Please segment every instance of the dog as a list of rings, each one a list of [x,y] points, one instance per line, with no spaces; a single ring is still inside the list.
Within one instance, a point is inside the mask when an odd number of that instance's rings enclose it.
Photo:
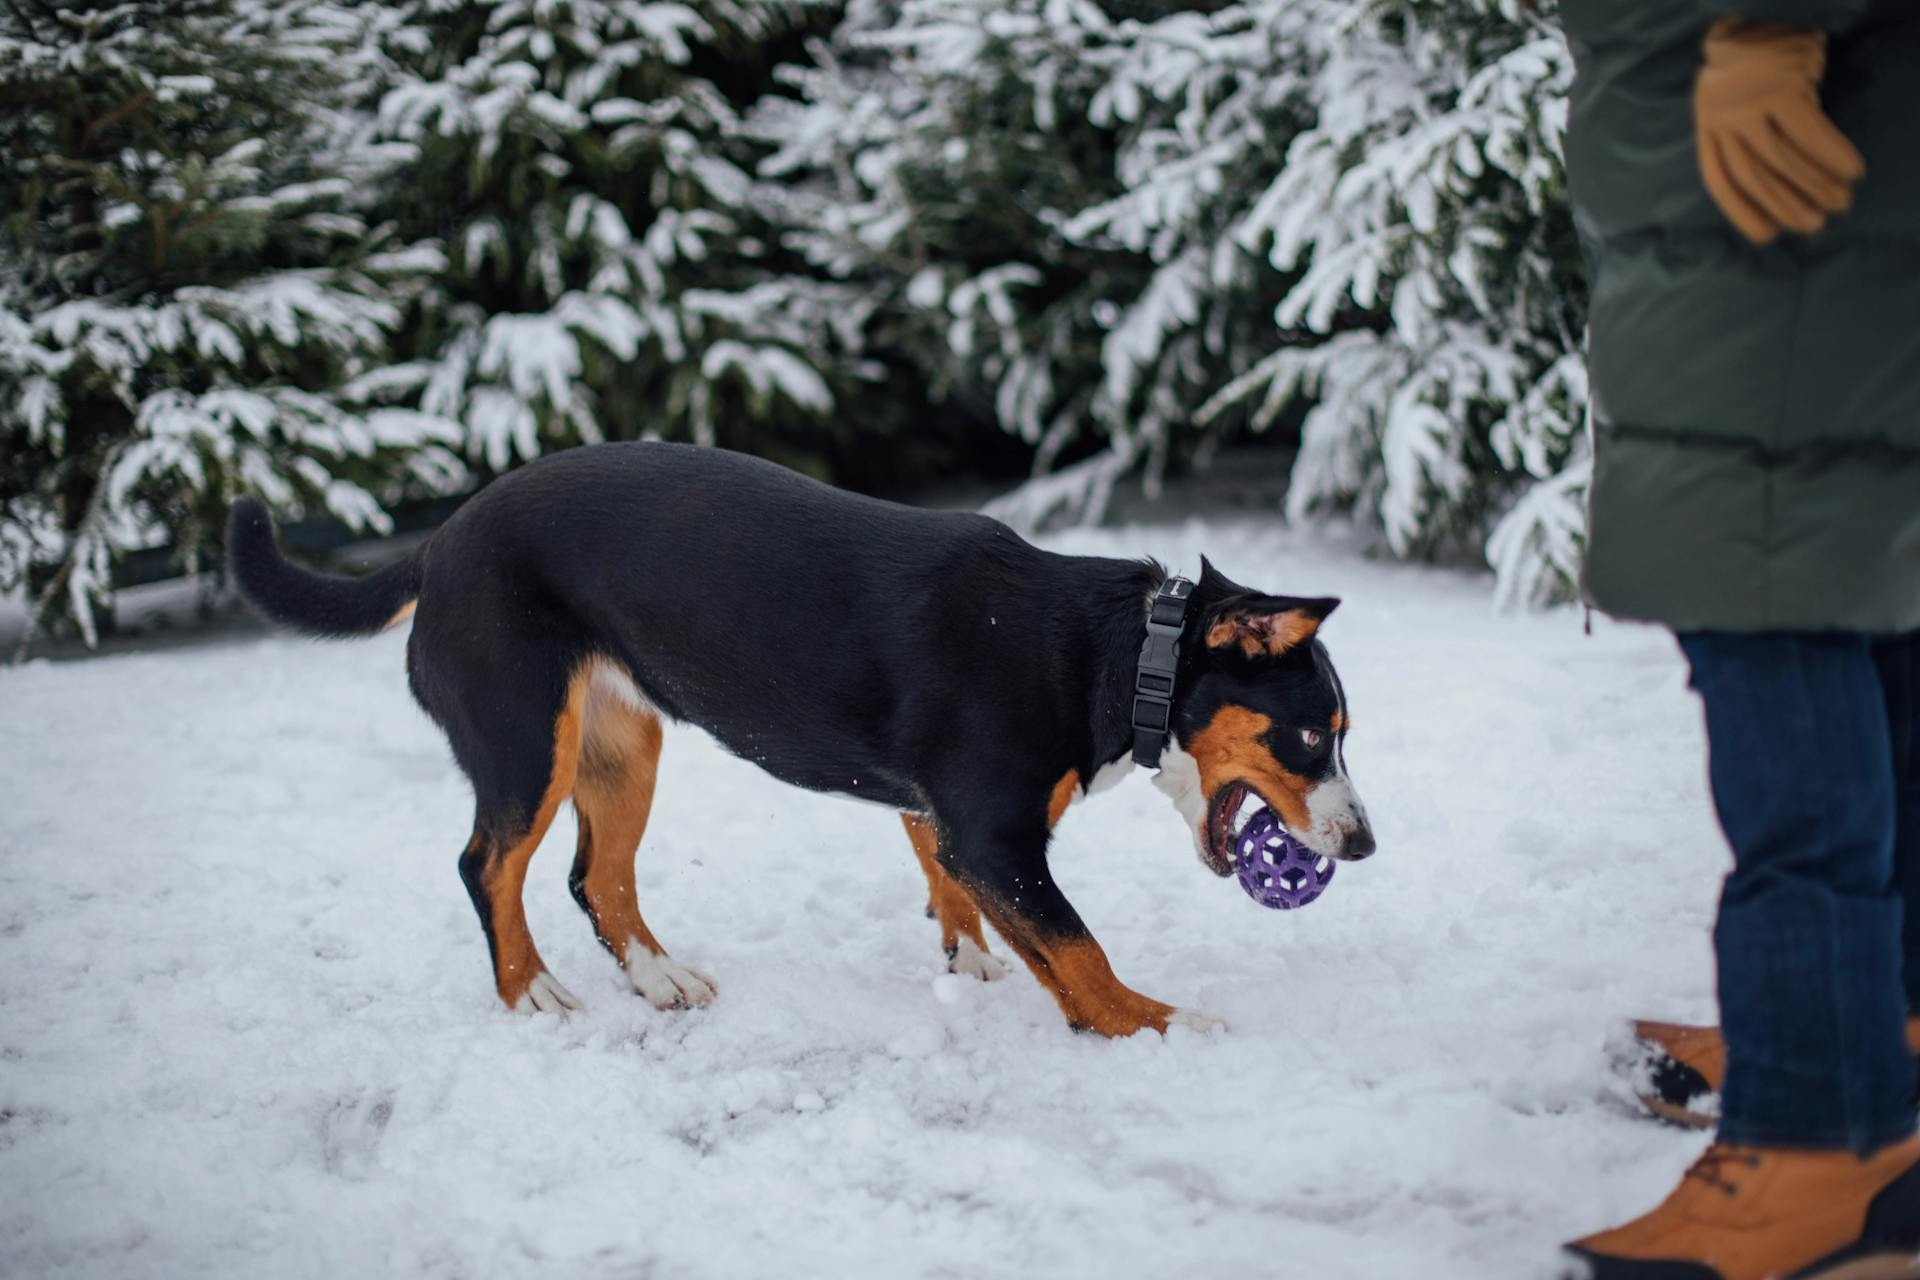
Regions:
[[[563,801],[579,816],[570,890],[637,993],[663,1008],[706,1005],[716,995],[712,978],[669,957],[638,909],[633,864],[649,818],[665,721],[690,722],[781,781],[895,807],[930,886],[930,902],[952,970],[990,981],[1005,972],[980,927],[988,921],[1057,1001],[1071,1027],[1114,1037],[1217,1022],[1125,987],[1047,869],[1049,835],[1070,804],[1158,754],[1156,782],[1176,804],[1209,871],[1230,875],[1234,837],[1250,798],[1272,808],[1295,838],[1328,859],[1364,859],[1376,843],[1344,764],[1346,696],[1317,632],[1339,601],[1269,596],[1235,585],[1206,562],[1196,584],[1172,578],[1155,562],[1050,554],[983,514],[923,510],[847,493],[752,456],[667,442],[579,447],[526,465],[485,487],[408,557],[361,578],[316,575],[285,559],[266,508],[252,497],[235,502],[227,535],[231,572],[242,593],[270,620],[317,637],[368,636],[412,617],[406,663],[412,695],[444,732],[475,794],[475,823],[458,865],[490,947],[497,993],[508,1009],[563,1013],[580,1003],[544,966],[521,906],[527,865]]]

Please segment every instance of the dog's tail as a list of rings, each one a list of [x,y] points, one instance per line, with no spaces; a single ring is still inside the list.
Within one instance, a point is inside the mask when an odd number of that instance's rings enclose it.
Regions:
[[[269,619],[315,636],[342,638],[373,635],[398,621],[419,594],[424,545],[401,560],[359,578],[314,573],[289,562],[276,543],[273,523],[267,508],[255,497],[240,497],[233,506],[228,524],[227,545],[230,570],[243,595]]]

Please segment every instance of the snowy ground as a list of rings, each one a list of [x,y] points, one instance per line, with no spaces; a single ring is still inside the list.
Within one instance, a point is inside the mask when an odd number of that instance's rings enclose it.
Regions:
[[[590,1008],[565,1023],[511,1016],[496,1006],[480,934],[453,865],[471,816],[463,781],[404,687],[401,636],[329,646],[286,639],[0,672],[0,1275],[134,1276],[1040,1277],[1169,1276],[1460,1280],[1535,1274],[1557,1242],[1643,1208],[1668,1189],[1700,1142],[1639,1119],[1607,1068],[1604,1042],[1620,1014],[1711,1015],[1708,919],[1724,856],[1705,798],[1700,727],[1669,640],[1649,631],[1490,615],[1484,580],[1370,562],[1319,539],[1264,527],[1192,527],[1072,536],[1072,548],[1154,553],[1192,571],[1204,547],[1229,574],[1271,589],[1346,596],[1327,632],[1357,723],[1347,752],[1383,849],[1305,913],[1266,913],[1201,868],[1169,804],[1140,776],[1068,814],[1055,845],[1056,874],[1131,985],[1230,1018],[1230,1033],[1106,1042],[1071,1034],[1025,971],[991,988],[944,974],[918,871],[896,821],[881,810],[783,788],[689,729],[671,733],[639,879],[645,913],[670,947],[723,984],[711,1010],[661,1014],[630,994],[564,891],[574,832],[560,821],[533,866],[528,909],[546,959]]]

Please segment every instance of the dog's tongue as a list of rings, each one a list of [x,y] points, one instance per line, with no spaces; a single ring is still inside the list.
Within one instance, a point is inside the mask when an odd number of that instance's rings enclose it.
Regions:
[[[1234,841],[1235,873],[1244,891],[1260,905],[1276,910],[1291,910],[1309,905],[1323,894],[1333,878],[1335,867],[1331,860],[1313,853],[1288,834],[1271,809],[1263,808],[1247,821]]]

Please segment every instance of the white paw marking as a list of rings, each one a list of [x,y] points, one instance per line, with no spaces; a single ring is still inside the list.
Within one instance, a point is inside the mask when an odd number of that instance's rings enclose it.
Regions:
[[[949,971],[955,974],[972,977],[984,982],[998,981],[1007,975],[1008,969],[1003,961],[983,949],[969,937],[963,936],[958,939],[955,952],[949,963]]]
[[[530,983],[526,991],[513,1006],[515,1012],[524,1014],[543,1013],[556,1013],[564,1017],[567,1012],[582,1009],[582,1003],[548,972],[542,971]]]
[[[627,945],[624,964],[629,980],[635,991],[659,1009],[703,1007],[711,1003],[717,994],[717,985],[711,977],[693,968],[679,964],[666,955],[654,953],[635,940]]]
[[[1169,1026],[1178,1025],[1186,1027],[1203,1034],[1229,1030],[1229,1023],[1223,1018],[1189,1009],[1175,1009],[1167,1018]]]

